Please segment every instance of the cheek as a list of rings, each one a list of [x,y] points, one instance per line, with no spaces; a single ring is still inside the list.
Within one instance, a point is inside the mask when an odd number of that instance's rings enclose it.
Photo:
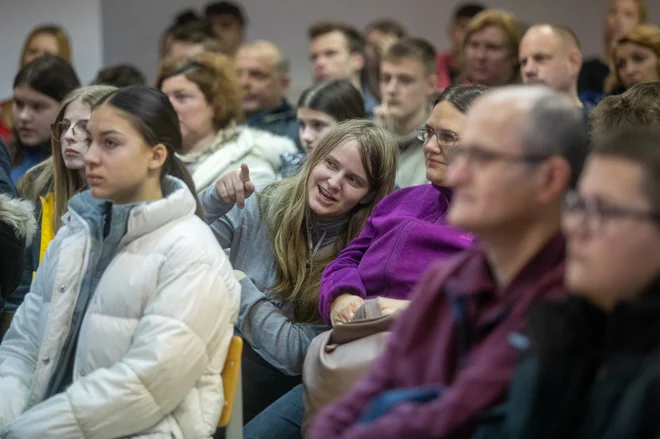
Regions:
[[[345,189],[345,193],[348,195],[346,201],[347,206],[348,210],[352,209],[354,207],[362,200],[368,195],[368,188],[356,188],[347,184],[347,189]]]

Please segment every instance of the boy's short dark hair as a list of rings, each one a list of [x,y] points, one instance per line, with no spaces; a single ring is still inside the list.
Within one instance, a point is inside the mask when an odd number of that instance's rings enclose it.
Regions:
[[[111,85],[120,88],[132,85],[146,85],[146,81],[144,76],[141,71],[134,66],[129,64],[119,64],[101,69],[98,73],[96,78],[91,85]]]
[[[454,21],[467,18],[468,19],[472,19],[478,14],[486,9],[486,7],[479,3],[464,3],[456,7],[454,14]]]
[[[436,51],[433,45],[425,39],[413,37],[409,37],[400,39],[391,46],[383,56],[383,61],[397,61],[406,58],[413,58],[419,60],[423,65],[427,75],[437,74],[437,64]]]
[[[381,33],[390,35],[394,35],[398,38],[402,38],[407,36],[407,32],[404,26],[399,22],[395,20],[391,19],[383,19],[370,23],[367,27],[367,32],[374,30],[380,31]]]
[[[205,15],[207,18],[211,16],[228,15],[234,17],[244,28],[247,24],[247,19],[242,9],[239,5],[232,2],[225,1],[221,1],[208,4],[205,9]]]
[[[311,26],[308,31],[308,37],[310,41],[322,36],[336,31],[342,33],[347,39],[349,50],[352,53],[358,52],[359,53],[363,53],[364,49],[364,39],[361,33],[355,28],[342,22],[320,22]]]

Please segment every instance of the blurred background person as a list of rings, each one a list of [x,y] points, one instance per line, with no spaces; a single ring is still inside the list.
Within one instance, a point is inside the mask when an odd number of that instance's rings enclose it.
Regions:
[[[120,88],[132,85],[146,85],[146,81],[142,72],[134,66],[130,64],[116,64],[118,65],[109,66],[100,70],[91,85],[109,85]]]
[[[431,109],[430,99],[435,90],[437,79],[436,71],[437,67],[435,48],[427,41],[420,38],[404,38],[393,44],[383,56],[381,64],[381,88],[382,104],[374,109],[375,120],[391,132],[397,140],[400,155],[398,165],[396,183],[399,188],[427,183],[423,147],[423,141],[419,136],[419,129],[427,119]]]
[[[209,186],[221,176],[240,167],[243,162],[250,167],[253,179],[258,184],[263,184],[274,180],[281,166],[281,155],[298,151],[292,140],[243,125],[244,117],[241,102],[242,92],[235,66],[231,59],[221,54],[204,52],[189,58],[166,58],[161,64],[156,84],[170,99],[178,115],[183,142],[177,153],[191,174],[198,192]]]
[[[455,7],[452,19],[449,25],[449,35],[451,43],[451,50],[447,52],[438,54],[437,67],[438,80],[437,84],[437,88],[441,90],[448,86],[449,84],[456,83],[461,76],[463,69],[464,60],[463,53],[463,46],[465,38],[465,32],[471,20],[478,14],[487,8],[479,3],[461,3]]]
[[[613,94],[621,93],[640,83],[660,80],[660,27],[649,25],[641,25],[636,27],[617,41],[612,48],[612,72],[606,81],[606,91]]]
[[[28,169],[50,156],[51,150],[51,126],[59,109],[61,100],[70,92],[81,85],[76,73],[68,62],[54,55],[45,54],[29,63],[19,71],[14,80],[13,113],[14,139],[10,146],[12,154],[12,179],[16,184],[20,180]]]
[[[378,99],[373,95],[362,81],[362,72],[365,66],[364,40],[360,32],[353,27],[341,22],[320,22],[311,26],[308,31],[309,47],[309,55],[313,77],[316,82],[332,79],[347,79],[362,93],[366,112],[368,116],[372,115],[374,109],[379,103]]]
[[[358,90],[347,80],[329,80],[317,84],[305,90],[299,98],[296,115],[299,128],[299,136],[302,143],[303,151],[293,154],[286,153],[282,155],[282,167],[278,175],[278,179],[284,178],[297,172],[325,135],[333,128],[343,121],[354,119],[362,119],[366,118],[362,96]]]
[[[501,10],[492,10],[488,9],[481,12],[472,19],[465,31],[464,56],[464,69],[461,82],[476,83],[493,87],[516,83],[520,83],[520,73],[518,60],[519,46],[523,33],[521,25],[514,14]]]
[[[267,41],[258,41],[243,46],[239,49],[234,60],[238,71],[239,79],[243,92],[241,104],[249,126],[267,131],[277,135],[288,137],[300,148],[300,144],[295,110],[290,104],[286,96],[291,83],[290,68],[290,62],[275,44]]]
[[[599,57],[585,60],[579,76],[578,89],[579,94],[585,94],[587,98],[594,100],[594,96],[602,96],[605,91],[605,81],[609,74],[612,63],[612,46],[622,37],[631,31],[640,24],[645,24],[647,20],[647,8],[645,0],[611,0],[605,15],[603,39],[603,50]]]
[[[245,38],[246,29],[248,22],[247,18],[242,8],[236,3],[224,1],[207,4],[203,15],[211,28],[212,32],[218,40],[222,53],[230,57],[234,55],[240,45],[244,42]]]
[[[365,66],[362,79],[363,83],[367,85],[371,94],[375,96],[377,100],[381,101],[380,90],[380,65],[383,55],[389,48],[393,44],[400,39],[407,36],[407,31],[401,23],[395,20],[389,19],[374,21],[367,26],[364,34],[365,38]]]
[[[218,39],[214,37],[209,28],[203,22],[192,22],[172,29],[169,35],[168,46],[165,52],[166,57],[186,58],[191,57],[202,52],[208,52],[221,53],[223,52]]]
[[[541,84],[546,85],[567,96],[578,106],[583,106],[577,94],[577,83],[582,61],[582,55],[577,37],[571,29],[560,25],[548,24],[538,24],[531,27],[525,34],[521,42],[519,52],[519,60],[523,84]]]
[[[72,48],[69,36],[64,28],[55,24],[44,24],[38,26],[31,31],[26,38],[21,54],[19,62],[19,68],[23,68],[24,66],[38,57],[47,53],[58,56],[72,65]],[[12,99],[4,102],[0,103],[0,134],[6,141],[10,141],[10,135],[13,128],[12,111]]]

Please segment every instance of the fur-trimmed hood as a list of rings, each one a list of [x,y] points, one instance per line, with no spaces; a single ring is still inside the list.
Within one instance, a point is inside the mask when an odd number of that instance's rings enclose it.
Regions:
[[[7,194],[0,193],[0,221],[9,225],[15,232],[18,237],[26,239],[26,246],[29,246],[34,235],[37,227],[33,204],[30,201],[12,197]]]

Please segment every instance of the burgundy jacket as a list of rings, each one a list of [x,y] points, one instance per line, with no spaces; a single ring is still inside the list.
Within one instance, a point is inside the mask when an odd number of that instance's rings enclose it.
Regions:
[[[400,316],[393,330],[385,353],[375,361],[370,372],[360,379],[349,394],[319,413],[307,436],[311,439],[332,439],[469,438],[476,425],[475,417],[504,400],[515,367],[517,349],[508,342],[510,335],[523,330],[526,313],[534,302],[544,299],[561,299],[566,293],[563,284],[565,239],[558,233],[529,262],[508,286],[500,289],[493,279],[482,249],[475,248],[453,258],[432,264],[416,288],[409,307]],[[356,422],[372,399],[388,390],[432,385],[443,387],[442,396],[424,404],[403,403],[372,423],[360,424]]]

